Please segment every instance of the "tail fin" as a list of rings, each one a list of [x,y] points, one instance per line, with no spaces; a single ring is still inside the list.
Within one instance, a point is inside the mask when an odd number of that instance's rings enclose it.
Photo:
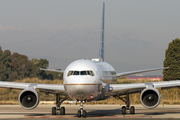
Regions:
[[[104,15],[105,11],[105,4],[103,1],[103,7],[102,20],[102,34],[100,43],[99,56],[100,61],[103,62],[104,60],[104,19],[105,13]]]

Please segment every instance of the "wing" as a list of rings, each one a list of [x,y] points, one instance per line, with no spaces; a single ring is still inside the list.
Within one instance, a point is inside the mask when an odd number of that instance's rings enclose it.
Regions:
[[[129,93],[134,93],[141,92],[141,91],[149,86],[151,86],[155,88],[158,88],[165,89],[177,87],[180,88],[180,80],[176,80],[174,81],[165,81],[157,82],[141,83],[125,84],[110,84],[110,86],[109,86],[111,89],[110,95],[123,95]]]
[[[153,71],[159,70],[168,69],[168,67],[163,67],[159,68],[147,69],[143,70],[131,71],[129,72],[117,73],[117,77],[120,77],[129,75],[141,73]]]
[[[40,70],[50,71],[53,72],[64,73],[64,71],[52,69],[46,69],[40,68]]]
[[[0,81],[0,87],[2,88],[17,89],[22,90],[26,88],[31,87],[40,91],[41,92],[51,93],[54,94],[58,93],[61,94],[66,95],[66,91],[64,89],[64,85],[50,84],[45,84],[29,83],[13,82],[8,82]]]

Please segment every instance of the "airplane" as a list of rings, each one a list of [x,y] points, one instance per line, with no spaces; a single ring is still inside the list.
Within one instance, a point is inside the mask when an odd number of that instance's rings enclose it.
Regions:
[[[135,114],[135,107],[130,105],[129,94],[140,93],[140,101],[143,106],[150,109],[157,107],[160,103],[161,99],[161,95],[157,88],[161,88],[166,89],[174,87],[180,87],[180,80],[170,81],[165,81],[144,83],[122,84],[117,84],[117,77],[127,76],[128,75],[159,70],[168,69],[168,67],[165,67],[149,69],[133,71],[128,72],[116,73],[115,69],[109,64],[106,62],[104,62],[104,25],[105,7],[105,3],[103,3],[102,27],[102,34],[100,44],[99,54],[99,58],[93,59],[92,60],[84,59],[77,60],[68,65],[64,71],[52,69],[45,69],[41,68],[41,70],[51,71],[61,73],[63,73],[63,84],[46,84],[30,83],[12,82],[8,82],[0,81],[0,87],[3,88],[15,89],[22,90],[19,95],[18,98],[21,107],[28,110],[36,108],[38,105],[40,96],[37,91],[43,92],[48,95],[49,94],[56,94],[56,106],[52,108],[52,115],[60,114],[61,115],[65,115],[65,107],[61,107],[61,103],[65,100],[70,98],[80,103],[79,111],[78,109],[77,113],[77,117],[86,117],[87,115],[86,111],[83,106],[85,102],[105,100],[111,97],[115,97],[123,101],[127,105],[122,107],[122,114],[127,114],[128,110],[130,114]]]

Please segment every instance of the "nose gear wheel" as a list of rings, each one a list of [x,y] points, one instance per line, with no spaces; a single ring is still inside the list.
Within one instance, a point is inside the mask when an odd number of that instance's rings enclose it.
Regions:
[[[79,101],[80,105],[80,107],[78,111],[77,112],[77,117],[80,118],[81,116],[85,118],[86,118],[86,113],[87,115],[86,110],[85,111],[83,105],[84,101]]]

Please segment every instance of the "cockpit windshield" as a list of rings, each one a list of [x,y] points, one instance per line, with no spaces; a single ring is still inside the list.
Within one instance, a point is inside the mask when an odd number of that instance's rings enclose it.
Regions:
[[[82,71],[81,70],[80,75],[87,75],[86,71]]]
[[[67,76],[76,75],[87,75],[94,76],[94,75],[93,71],[69,71],[67,75]]]
[[[75,71],[74,70],[73,75],[79,75],[79,71]]]

